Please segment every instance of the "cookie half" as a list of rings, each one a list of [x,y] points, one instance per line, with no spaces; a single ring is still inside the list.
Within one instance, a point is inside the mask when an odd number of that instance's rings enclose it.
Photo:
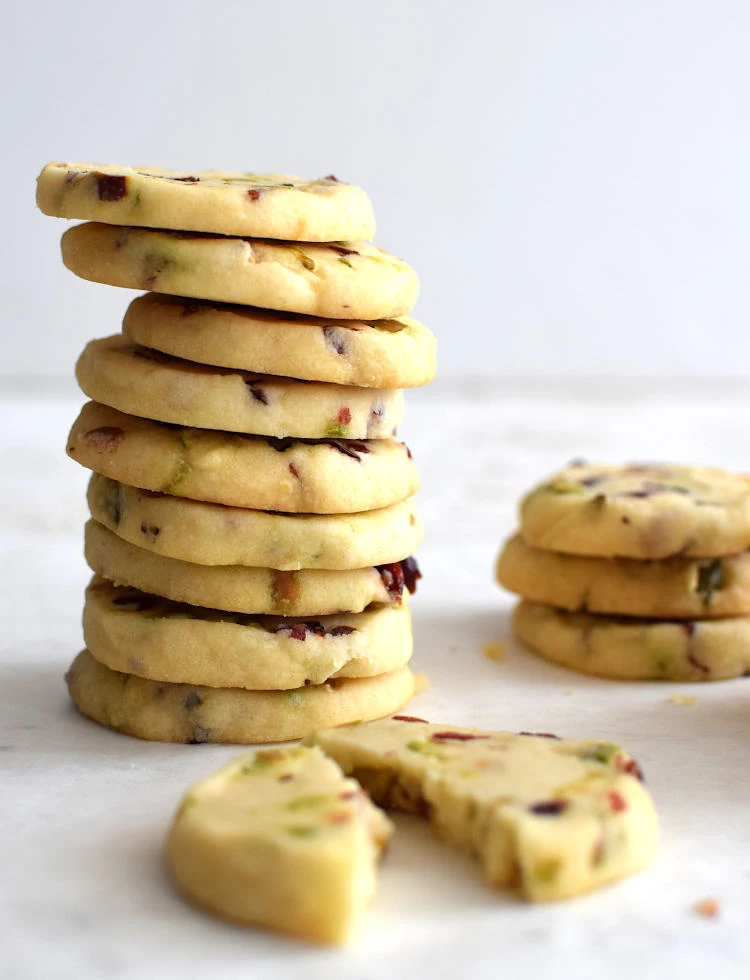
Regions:
[[[416,302],[419,286],[416,274],[405,262],[373,245],[356,241],[322,245],[204,235],[196,233],[129,228],[89,222],[69,229],[62,237],[62,256],[65,265],[81,278],[116,286],[320,316],[347,319],[381,319],[407,315]]]
[[[522,601],[513,613],[513,630],[520,641],[545,659],[585,674],[621,680],[667,680],[683,682],[715,681],[743,676],[750,672],[750,616],[702,620],[663,621],[568,612],[541,604]]]
[[[627,557],[639,559],[659,559],[675,557],[714,557],[737,553],[750,549],[750,476],[713,469],[655,464],[617,467],[573,463],[530,492],[521,503],[521,532],[528,545],[545,550],[601,557]]]
[[[157,554],[205,565],[246,565],[284,570],[308,568],[333,569],[361,568],[398,562],[414,553],[422,537],[422,525],[413,498],[378,510],[334,515],[285,514],[231,507],[140,490],[93,473],[88,490],[88,505],[93,518],[127,541]]]
[[[358,779],[377,805],[425,815],[443,840],[480,858],[487,881],[496,886],[517,885],[523,896],[532,901],[551,901],[575,896],[642,868],[652,859],[658,841],[657,815],[634,762],[618,745],[598,741],[568,742],[549,735],[517,734],[433,724],[409,716],[333,731],[319,732],[307,739],[339,763],[346,774]]]
[[[529,547],[518,533],[506,542],[497,560],[496,577],[500,585],[530,601],[556,606],[567,610],[652,618],[709,618],[750,614],[750,553],[703,559],[675,558],[650,561],[624,558],[606,559],[562,554]]]
[[[149,349],[132,345],[121,334],[89,342],[76,364],[76,377],[81,388],[91,399],[131,415],[179,425],[284,438],[344,438],[360,440],[393,437],[403,416],[403,394],[399,391],[347,387],[271,376],[242,373],[181,360]]]
[[[45,214],[66,218],[76,218],[121,225],[206,232],[230,235],[327,242],[368,239],[374,235],[375,223],[371,204],[363,189],[337,180],[333,175],[310,181],[284,174],[234,173],[214,170],[193,172],[146,167],[136,168],[86,163],[50,163],[42,170],[37,183],[37,204]]]
[[[369,321],[323,319],[240,306],[234,306],[150,293],[136,299],[129,306],[123,322],[123,331],[130,341],[187,360],[252,372],[346,385],[391,389],[416,387],[427,383],[434,377],[436,366],[436,339],[424,325],[409,317]]]
[[[90,402],[84,406],[68,437],[67,453],[83,466],[122,482],[148,490],[234,506],[287,512],[331,514],[363,511],[383,507],[412,496],[419,486],[419,477],[407,446],[394,439],[361,441],[332,439],[308,442],[276,439],[170,425],[126,414],[104,405]]]
[[[182,893],[200,907],[231,921],[267,927],[323,943],[346,943],[361,912],[375,890],[376,863],[393,830],[389,820],[370,800],[354,780],[345,778],[339,767],[318,749],[295,746],[246,753],[191,787],[181,802],[169,832],[166,847],[167,864]]]
[[[209,742],[243,744],[284,741],[301,738],[321,728],[378,718],[396,711],[412,698],[416,689],[416,679],[407,666],[372,678],[334,679],[324,684],[287,691],[252,691],[236,688],[216,688],[153,681],[105,668],[85,649],[74,660],[65,678],[72,700],[81,713],[97,723],[128,735],[148,740],[197,744]]]
[[[345,570],[321,570],[281,571],[273,569],[238,565],[202,565],[158,555],[129,543],[94,520],[88,520],[85,530],[85,557],[93,572],[118,585],[125,585],[182,603],[220,608],[234,612],[284,616],[319,616],[346,612],[359,613],[372,604],[401,604],[405,591],[414,592],[421,574],[414,558],[382,566]]]
[[[175,602],[128,587],[118,587],[96,576],[87,589],[83,620],[84,641],[93,657],[109,668],[152,680],[220,687],[236,687],[254,690],[287,690],[312,684],[319,685],[334,677],[372,677],[407,665],[412,653],[411,621],[407,605],[374,607],[366,612],[306,619],[239,614]]]

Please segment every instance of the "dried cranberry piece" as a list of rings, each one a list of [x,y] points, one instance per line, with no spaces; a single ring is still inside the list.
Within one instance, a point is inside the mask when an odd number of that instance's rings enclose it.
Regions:
[[[190,184],[194,184],[200,182],[200,178],[196,176],[187,176],[177,177],[171,176],[166,179],[168,179],[177,182],[182,182]]]
[[[552,799],[550,800],[542,801],[534,804],[529,807],[530,812],[536,815],[547,816],[557,816],[569,807],[569,801],[562,799]]]
[[[451,731],[444,731],[431,734],[431,740],[437,742],[452,741],[489,740],[490,735],[479,735],[461,732]]]
[[[264,389],[259,386],[256,381],[246,379],[245,383],[253,399],[264,405],[268,405],[268,397]]]
[[[291,462],[288,467],[289,471],[296,479],[300,480],[300,477],[298,472],[296,468],[293,463],[292,465]]]
[[[398,598],[402,596],[405,579],[403,568],[401,562],[397,562],[385,565],[376,566],[385,587],[390,596],[394,598]]]
[[[343,356],[346,352],[346,347],[343,335],[337,327],[327,325],[321,328],[327,345],[339,355]]]
[[[96,174],[96,190],[99,200],[106,202],[115,202],[120,200],[127,195],[127,178],[123,175],[116,175]]]
[[[361,454],[368,454],[372,451],[364,442],[353,440],[348,440],[344,441],[335,439],[328,439],[320,441],[330,446],[344,455],[361,462]]]
[[[410,594],[415,594],[417,587],[417,581],[423,578],[415,557],[411,556],[405,559],[400,563],[403,571],[404,583]]]
[[[614,790],[610,790],[607,794],[610,808],[613,812],[622,812],[628,809],[628,804],[624,797],[618,792]]]
[[[560,740],[560,736],[551,733],[535,732],[523,731],[518,733],[520,736],[537,737],[549,738],[551,739]]]
[[[149,525],[143,521],[140,528],[141,532],[151,541],[155,541],[160,533],[160,528],[155,525]]]
[[[320,179],[326,181],[335,182],[333,183],[338,183],[340,182],[337,177],[332,174],[330,174]]]
[[[251,200],[255,201],[259,200],[261,194],[261,190],[256,188],[252,188],[247,191],[247,195]]]
[[[122,428],[114,426],[102,426],[85,432],[84,437],[96,452],[101,453],[112,451],[118,446],[125,434]]]
[[[427,724],[428,722],[424,719],[415,716],[403,715],[396,715],[392,716],[392,720],[408,722],[417,723],[423,723]]]
[[[625,759],[622,755],[617,755],[615,761],[616,769],[621,772],[632,775],[640,781],[645,783],[645,777],[638,763],[633,759]]]
[[[336,417],[336,421],[341,425],[349,425],[351,421],[351,412],[348,406],[344,406],[338,413]]]
[[[337,637],[337,636],[341,636],[348,635],[356,631],[354,627],[349,626],[345,625],[341,625],[332,628],[328,631],[329,635]]]

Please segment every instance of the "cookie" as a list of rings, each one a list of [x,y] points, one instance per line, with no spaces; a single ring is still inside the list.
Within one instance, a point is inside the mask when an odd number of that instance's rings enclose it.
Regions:
[[[372,238],[375,228],[372,206],[364,190],[330,176],[310,181],[284,174],[235,173],[211,170],[195,172],[84,163],[50,163],[42,170],[37,183],[37,204],[45,214],[65,218],[76,218],[121,225],[206,232],[229,235],[321,242]]]
[[[76,364],[76,377],[81,388],[91,399],[132,415],[185,426],[286,438],[345,438],[359,440],[392,437],[403,416],[403,394],[399,391],[347,387],[216,368],[174,358],[149,349],[131,345],[124,337],[118,335],[89,342]]]
[[[406,445],[395,440],[345,441],[335,439],[307,442],[275,439],[169,425],[128,415],[100,403],[87,403],[70,431],[66,452],[83,466],[127,484],[149,490],[234,506],[274,511],[328,514],[356,512],[384,507],[415,494],[420,480]]]
[[[377,861],[391,835],[392,825],[383,812],[374,806],[354,780],[345,778],[337,765],[317,749],[298,746],[245,753],[192,787],[181,802],[166,841],[166,862],[182,894],[206,910],[231,921],[271,928],[322,943],[340,944],[348,940],[359,917],[375,890]]]
[[[517,533],[505,543],[496,565],[496,578],[500,585],[530,601],[560,607],[567,610],[664,619],[719,617],[750,614],[750,553],[703,559],[675,558],[652,561],[622,558],[609,559],[568,555],[529,547]]]
[[[568,612],[545,605],[522,601],[513,613],[513,630],[520,641],[545,659],[585,674],[624,680],[666,680],[684,682],[714,681],[742,676],[750,672],[750,616],[738,616],[720,619],[664,621]]]
[[[353,241],[330,244],[287,243],[262,239],[232,238],[195,233],[127,228],[90,222],[70,228],[62,237],[62,262],[81,278],[116,286],[334,318],[371,320],[407,315],[416,302],[419,286],[416,274],[406,263],[372,244]]]
[[[153,681],[105,668],[85,649],[76,658],[65,677],[72,700],[81,713],[97,723],[128,735],[148,740],[197,744],[209,742],[242,744],[285,741],[301,738],[319,728],[378,718],[397,710],[414,696],[417,679],[407,667],[371,678],[333,679],[325,684],[286,691],[249,691],[238,688],[215,688]]]
[[[359,613],[372,604],[401,604],[405,589],[413,593],[421,575],[414,558],[382,566],[338,571],[310,569],[299,571],[286,571],[238,565],[200,565],[158,555],[129,543],[91,519],[85,527],[85,557],[92,571],[118,585],[126,585],[179,602],[224,609],[233,612],[306,617],[350,612]]]
[[[409,317],[373,321],[331,320],[245,307],[205,302],[151,293],[139,297],[130,304],[123,322],[123,331],[131,342],[191,361],[259,373],[346,385],[380,388],[410,388],[426,384],[434,377],[436,366],[436,339],[424,325]]]
[[[521,505],[521,532],[527,544],[540,549],[588,556],[657,559],[676,557],[718,557],[750,549],[750,476],[711,469],[655,464],[618,467],[573,463],[527,494]]]
[[[139,490],[94,473],[89,484],[88,501],[92,517],[130,543],[158,554],[204,565],[246,565],[284,570],[308,568],[331,569],[355,569],[401,561],[415,551],[422,537],[422,526],[413,498],[381,509],[349,515],[304,515],[272,513],[197,501]]]
[[[575,896],[642,868],[651,860],[657,845],[657,818],[652,801],[641,783],[638,766],[617,744],[595,741],[574,742],[558,740],[555,736],[492,732],[427,723],[408,716],[334,731],[319,732],[307,739],[339,763],[346,774],[357,778],[376,804],[425,815],[443,840],[480,858],[487,881],[494,886],[517,885],[523,897],[533,901],[549,901]]]
[[[92,656],[110,669],[157,681],[258,690],[288,690],[312,684],[319,685],[334,677],[372,677],[407,665],[412,653],[411,621],[407,604],[376,607],[363,613],[302,619],[241,614],[179,603],[127,587],[118,587],[96,576],[87,589],[83,620],[84,641]]]

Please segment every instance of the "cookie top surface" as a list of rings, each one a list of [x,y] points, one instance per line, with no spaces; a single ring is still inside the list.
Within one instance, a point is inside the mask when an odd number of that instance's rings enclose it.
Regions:
[[[111,285],[338,319],[385,319],[407,315],[416,302],[419,286],[415,271],[402,260],[372,244],[346,241],[327,244],[315,244],[231,237],[198,233],[132,228],[91,222],[69,228],[61,238],[63,264],[82,278]]]
[[[434,335],[424,326],[410,317],[371,321],[333,320],[209,302],[151,293],[137,298],[129,306],[123,322],[123,332],[132,342],[192,361],[255,372],[338,384],[382,388],[408,388],[425,384],[434,378],[436,366],[436,343]]]
[[[643,559],[718,556],[744,551],[750,546],[750,477],[714,469],[662,464],[635,464],[624,466],[605,466],[574,463],[557,473],[529,493],[520,504],[521,532],[526,542],[533,547],[572,554]]]
[[[37,204],[45,214],[114,224],[290,240],[318,242],[371,239],[376,228],[371,204],[363,189],[337,180],[333,175],[310,181],[284,174],[232,173],[214,170],[190,172],[148,167],[125,167],[84,163],[50,163],[42,170],[37,183]]]

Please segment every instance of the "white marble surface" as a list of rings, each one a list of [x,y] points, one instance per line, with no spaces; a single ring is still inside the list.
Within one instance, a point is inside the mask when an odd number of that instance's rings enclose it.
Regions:
[[[79,617],[86,570],[79,551],[86,474],[63,455],[64,438],[80,400],[65,384],[56,392],[13,391],[0,398],[2,610],[0,709],[0,928],[3,939],[0,974],[6,980],[133,978],[327,978],[333,974],[357,980],[432,978],[566,978],[703,977],[712,969],[724,980],[748,977],[750,961],[750,778],[750,679],[688,689],[700,699],[689,708],[666,701],[687,685],[607,683],[548,666],[508,641],[504,659],[490,663],[481,652],[485,643],[506,640],[509,599],[493,586],[490,570],[498,542],[514,525],[514,502],[528,484],[570,457],[690,460],[746,468],[750,457],[750,392],[739,385],[579,384],[544,386],[498,381],[495,386],[439,385],[412,395],[404,432],[422,469],[427,538],[420,555],[425,577],[415,602],[416,666],[430,675],[431,688],[411,704],[414,712],[432,719],[622,741],[641,762],[662,816],[663,846],[654,866],[636,877],[582,899],[550,907],[532,907],[485,887],[473,862],[444,848],[416,821],[400,818],[394,844],[382,868],[380,894],[350,951],[328,951],[223,924],[182,903],[162,870],[160,851],[168,820],[184,787],[234,754],[232,747],[151,745],[106,731],[77,716],[67,702],[61,675],[81,643]],[[703,920],[691,910],[696,901],[709,895],[721,901],[721,917]]]

